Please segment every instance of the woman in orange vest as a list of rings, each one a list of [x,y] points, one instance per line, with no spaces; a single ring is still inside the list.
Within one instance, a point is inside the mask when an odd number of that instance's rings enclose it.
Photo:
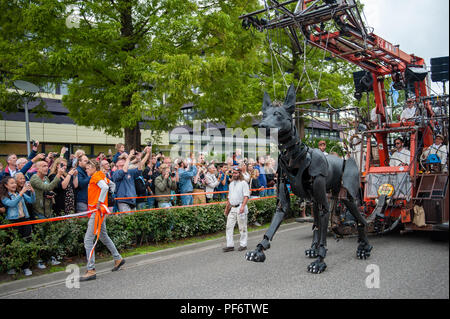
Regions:
[[[114,244],[107,233],[105,219],[107,211],[108,195],[109,186],[108,185],[112,183],[99,168],[99,164],[93,161],[89,161],[86,165],[86,172],[90,177],[90,181],[88,187],[88,211],[95,210],[95,212],[90,214],[88,225],[84,240],[85,249],[88,261],[87,266],[87,271],[85,275],[80,277],[80,281],[86,281],[96,279],[95,262],[95,248],[94,239],[100,239],[102,242],[109,250],[113,256],[114,262],[114,267],[111,271],[117,271],[125,262],[117,250]]]

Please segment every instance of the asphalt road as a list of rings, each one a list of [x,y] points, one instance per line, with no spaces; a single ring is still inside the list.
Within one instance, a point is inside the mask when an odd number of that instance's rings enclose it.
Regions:
[[[304,256],[304,249],[311,245],[311,224],[294,224],[280,227],[275,237],[271,249],[266,252],[267,259],[263,264],[246,261],[243,253],[238,251],[223,253],[221,249],[225,243],[224,239],[201,245],[195,245],[169,253],[159,255],[154,253],[144,257],[129,258],[122,270],[114,273],[110,272],[112,261],[105,265],[105,271],[99,272],[95,281],[81,283],[80,288],[67,288],[64,280],[55,281],[50,284],[42,282],[46,286],[17,292],[5,290],[5,286],[0,288],[2,298],[20,299],[67,298],[160,298],[164,299],[181,298],[185,299],[198,298],[202,299],[269,298],[329,298],[336,299],[369,298],[449,298],[449,242],[434,242],[427,236],[420,234],[393,235],[381,237],[369,237],[374,248],[371,258],[367,260],[356,259],[357,238],[349,238],[337,242],[330,236],[328,240],[327,270],[321,274],[311,274],[306,271],[307,267],[312,260]],[[379,269],[379,288],[366,288],[366,277],[375,275],[374,269]],[[249,237],[249,247],[255,247],[263,235],[256,234]]]

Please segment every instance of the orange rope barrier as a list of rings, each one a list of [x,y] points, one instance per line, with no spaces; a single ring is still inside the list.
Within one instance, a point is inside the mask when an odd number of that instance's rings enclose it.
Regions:
[[[88,211],[86,212],[70,215],[44,219],[32,220],[18,223],[14,223],[10,224],[0,225],[0,229],[2,229],[20,226],[50,222],[70,219],[88,217],[86,216],[94,211]],[[219,204],[226,204],[226,201],[218,201],[220,202],[215,202],[199,204],[179,206],[175,206],[160,208],[153,208],[138,210],[119,212],[111,213],[111,215],[115,215],[127,213],[132,213],[153,211],[160,210],[178,208],[182,208],[202,206],[212,205]],[[268,196],[249,199],[249,201],[264,199],[272,198],[276,198],[276,194],[271,196]],[[198,194],[197,192],[193,194]]]
[[[160,195],[151,195],[147,196],[131,197],[125,197],[115,198],[115,200],[135,199],[151,198],[162,197],[181,196],[187,196],[191,195],[195,196],[197,195],[212,194],[216,194],[227,193],[230,191],[217,191],[215,192],[211,192],[191,193],[176,194]],[[264,188],[254,189],[250,189],[250,191],[259,191],[264,190],[275,189],[275,187],[271,187],[273,188]]]

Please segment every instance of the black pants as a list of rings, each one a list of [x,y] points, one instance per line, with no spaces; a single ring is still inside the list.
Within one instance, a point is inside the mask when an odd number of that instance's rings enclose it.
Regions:
[[[32,229],[32,225],[23,225],[21,226],[17,226],[16,228],[21,236],[23,238],[28,242],[31,238]],[[16,219],[14,220],[10,220],[11,223],[18,223],[28,221],[31,219],[24,217],[22,218]]]

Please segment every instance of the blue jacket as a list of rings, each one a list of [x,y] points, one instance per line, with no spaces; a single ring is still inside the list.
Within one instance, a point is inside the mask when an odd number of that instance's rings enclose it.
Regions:
[[[115,191],[116,197],[136,197],[135,181],[136,177],[142,175],[142,171],[137,169],[129,169],[126,174],[123,170],[118,170],[114,172],[112,176],[112,180],[116,185],[116,189]],[[136,205],[136,199],[132,198],[134,199],[130,199],[118,200],[117,202],[127,203],[129,204]]]
[[[88,203],[88,189],[90,178],[84,169],[80,167],[77,167],[78,175],[78,186],[77,191],[76,202]]]
[[[229,176],[223,173],[224,172],[219,172],[219,176],[218,178],[219,184],[216,188],[217,191],[228,191],[229,181]],[[225,193],[221,193],[220,196],[227,196],[227,194]],[[222,183],[225,177],[226,181],[224,186]]]
[[[259,181],[261,186],[265,188],[267,187],[267,183],[266,174],[264,168],[264,167],[257,165],[253,168],[258,169],[258,170],[260,174],[258,178]]]
[[[197,173],[197,168],[195,165],[191,166],[189,170],[184,170],[186,169],[179,168],[178,172],[179,174],[179,190],[180,194],[185,193],[192,193],[193,189],[192,179]]]
[[[21,201],[23,209],[24,213],[26,219],[30,217],[26,206],[25,201],[31,204],[35,202],[35,193],[31,191],[31,195],[27,195],[25,192],[22,198],[17,192],[16,194],[8,193],[9,197],[4,197],[2,200],[3,205],[7,208],[6,219],[11,220],[19,219],[19,213],[18,206]]]
[[[33,163],[31,160],[32,159],[37,155],[37,152],[33,150],[32,149],[28,157],[28,162],[24,165],[22,169],[17,172],[22,172],[28,181],[26,174],[28,170],[32,167]],[[10,176],[10,173],[5,169],[2,173],[0,170],[0,181],[3,177]]]

